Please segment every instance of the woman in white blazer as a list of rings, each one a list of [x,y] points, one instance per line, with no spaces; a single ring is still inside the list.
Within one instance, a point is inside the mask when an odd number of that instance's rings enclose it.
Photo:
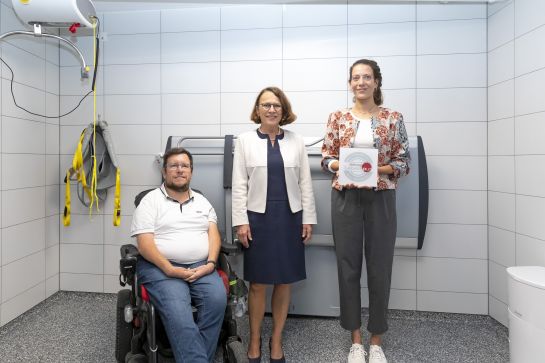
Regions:
[[[260,125],[257,129],[239,135],[235,145],[232,188],[232,214],[233,224],[237,229],[237,236],[246,249],[244,256],[244,278],[250,282],[249,304],[250,338],[248,349],[248,357],[251,363],[261,361],[261,326],[265,310],[266,285],[274,285],[271,303],[273,319],[273,329],[269,343],[271,362],[285,362],[282,346],[282,332],[286,321],[290,299],[290,284],[306,278],[304,251],[304,246],[311,238],[312,224],[316,224],[316,213],[308,158],[302,137],[280,127],[295,121],[296,117],[285,94],[278,87],[267,87],[258,94],[251,115],[251,120]]]

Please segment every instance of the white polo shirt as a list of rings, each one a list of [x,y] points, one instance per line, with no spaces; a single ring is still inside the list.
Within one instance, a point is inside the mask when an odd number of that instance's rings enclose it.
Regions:
[[[156,245],[160,253],[169,260],[183,264],[189,264],[207,259],[209,251],[208,231],[210,222],[217,223],[217,216],[214,209],[207,199],[199,193],[194,192],[190,189],[190,198],[182,204],[167,195],[163,184],[161,187],[151,191],[143,198],[133,215],[130,235],[134,237],[141,233],[153,233]]]

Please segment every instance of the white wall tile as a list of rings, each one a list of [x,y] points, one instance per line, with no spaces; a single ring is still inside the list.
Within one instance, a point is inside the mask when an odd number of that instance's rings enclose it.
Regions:
[[[506,271],[506,267],[498,264],[490,260],[489,267],[489,295],[492,296],[502,302],[508,303],[508,293],[507,284],[508,276]]]
[[[259,90],[252,93],[223,93],[221,96],[221,123],[222,125],[234,123],[254,123],[250,119],[250,115]],[[293,111],[298,115],[300,114],[296,111],[296,104],[292,95],[299,94],[297,93],[287,94],[292,106]]]
[[[319,59],[315,60],[285,60],[283,64],[283,73],[281,74],[285,91],[325,90],[345,90],[348,88],[347,77],[348,71],[346,59]],[[325,74],[323,70],[328,70]]]
[[[6,191],[2,191],[2,201],[1,206],[2,214],[2,228],[45,217],[45,187],[35,187],[37,188],[18,189]]]
[[[360,57],[364,55],[379,56],[412,55],[416,54],[416,26],[412,21],[407,23],[368,24],[362,25],[352,25],[348,26],[348,57]]]
[[[491,50],[514,39],[515,26],[514,23],[514,4],[511,3],[488,18],[488,50]]]
[[[512,118],[509,118],[488,122],[488,156],[499,155],[513,155],[515,150],[513,134],[518,135],[518,129],[515,134],[514,119]]]
[[[42,301],[45,296],[45,285],[43,282],[34,286],[1,305],[1,310],[0,325],[4,325],[6,324]]]
[[[155,188],[159,185],[155,183],[151,185],[139,185],[135,186],[129,185],[123,185],[122,188],[123,192],[123,196],[121,200],[121,210],[123,216],[131,216],[134,212],[135,208],[134,204],[134,200],[137,194],[147,189]],[[104,225],[112,225],[113,205],[113,193],[108,193],[105,203],[103,211],[104,211]],[[123,217],[126,218],[131,219],[131,217]]]
[[[57,274],[45,280],[45,298],[48,298],[54,294],[59,291],[59,274]]]
[[[426,159],[428,171],[433,171],[428,174],[430,189],[486,190],[487,186],[486,171],[487,161],[485,156],[468,157],[460,156],[427,156]],[[470,179],[467,175],[471,175]]]
[[[104,15],[103,31],[109,34],[127,34],[150,33],[159,33],[161,24],[160,11],[155,11],[151,10],[149,11],[112,12],[105,12]]]
[[[50,216],[59,214],[61,206],[59,202],[60,198],[60,185],[45,185],[45,216]],[[64,189],[63,192],[64,195]],[[64,204],[63,207],[64,209]]]
[[[443,55],[433,55],[419,56],[417,62],[417,81],[418,87],[427,88],[471,87],[486,87],[486,67],[487,57],[484,52],[483,54],[465,54]]]
[[[415,290],[417,286],[417,276],[416,257],[400,256],[394,256],[394,259],[392,271],[392,276],[391,287],[397,289],[411,290]]]
[[[231,31],[221,31],[221,61],[259,60],[265,60],[282,59],[282,29],[276,28],[274,29],[229,30]]]
[[[104,111],[102,119],[107,121],[109,125],[124,124],[144,124],[148,125],[155,124],[159,125],[161,122],[161,95],[110,95],[106,97],[104,104]]]
[[[515,264],[515,233],[513,232],[491,226],[488,226],[488,242],[489,250],[488,255],[490,260],[507,267],[514,266]]]
[[[486,140],[487,126],[486,122],[459,122],[455,123],[447,122],[439,123],[418,123],[418,133],[421,135],[427,155],[433,156],[438,155],[482,156],[486,155],[487,150],[486,143],[482,140]]]
[[[46,272],[45,277],[48,278],[52,277],[56,275],[58,276],[59,271],[60,251],[59,245],[55,245],[50,247],[45,250],[45,260]]]
[[[97,292],[103,292],[103,276],[101,275],[90,274],[76,273],[78,274],[70,273],[60,273],[60,290],[65,291],[74,291]],[[62,254],[61,256],[61,262],[62,260]]]
[[[83,96],[68,96],[64,95],[60,97],[60,113],[65,114],[73,110],[75,110],[60,119],[60,125],[81,125],[82,129],[93,121],[93,113],[94,103],[92,94],[83,100],[78,107],[78,104]],[[97,117],[101,114],[102,120],[104,117],[104,96],[96,96],[96,107]],[[70,142],[74,147],[78,139],[63,140],[61,137],[61,142]]]
[[[40,219],[38,220],[32,221],[2,229],[2,245],[1,262],[3,266],[32,254],[45,249],[45,219]]]
[[[439,292],[432,291],[417,291],[417,311],[424,311],[447,312],[470,314],[488,314],[488,293],[483,293],[479,294],[469,293]]]
[[[489,17],[490,16],[494,14],[510,4],[514,3],[513,2],[513,0],[507,0],[503,1],[494,3],[490,3],[487,5],[488,9],[487,13]]]
[[[464,88],[442,89],[418,89],[417,100],[417,106],[418,114],[417,118],[418,122],[459,121],[487,121],[487,110],[486,106],[487,96],[487,88]],[[460,108],[460,104],[465,105]]]
[[[416,294],[417,296],[416,290],[412,290],[390,289],[390,296],[388,308],[390,309],[409,310],[416,310]]]
[[[60,41],[52,38],[46,38],[45,40],[45,44],[46,60],[58,66],[60,65]]]
[[[286,92],[291,104],[293,112],[297,115],[296,123],[319,123],[323,124],[323,128],[320,131],[325,134],[325,128],[329,114],[340,108],[344,108],[346,104],[346,91],[319,91],[313,92]]]
[[[45,253],[43,249],[42,251],[32,254],[6,265],[2,266],[2,303],[4,303],[38,284],[44,280],[45,264]]]
[[[347,29],[345,24],[341,26],[301,27],[293,28],[287,28],[282,31],[281,37],[283,46],[283,50],[280,55],[285,59],[318,58],[336,57],[346,55],[347,51]],[[268,48],[268,46],[273,47],[275,38],[272,38],[260,45]]]
[[[119,246],[113,245],[104,245],[104,274],[114,275],[119,274],[119,267],[120,253]]]
[[[388,108],[401,112],[405,123],[412,122],[418,120],[417,113],[417,102],[416,89],[408,89],[396,90],[388,89],[383,91],[383,97],[384,101],[383,105]],[[351,99],[349,104],[352,104]],[[354,96],[351,93],[350,96]]]
[[[488,85],[493,85],[506,80],[514,78],[515,61],[514,57],[515,51],[515,41],[509,41],[509,42],[493,50],[488,53]]]
[[[545,116],[545,112],[544,112],[520,116],[516,116],[515,121],[516,131],[514,137],[514,149],[515,155],[534,154],[545,154],[545,143],[541,142],[541,137],[545,132],[545,124],[543,121],[543,117]]]
[[[316,5],[304,4],[306,5],[283,5],[283,27],[309,26],[336,25],[345,24],[347,19],[347,5],[324,5],[320,4]]]
[[[81,76],[81,70],[80,66],[69,66],[60,68],[60,94],[64,96],[76,95],[83,96],[91,91],[93,76],[93,66],[90,65],[89,77],[82,79]],[[97,74],[95,88],[97,95],[102,95],[104,91],[104,66],[99,65],[97,69]],[[79,96],[78,100],[82,98]],[[108,82],[111,82],[110,78]]]
[[[507,193],[515,193],[515,158],[512,156],[488,156],[488,190]]]
[[[282,27],[282,5],[247,5],[225,6],[221,7],[221,30],[236,29],[267,28],[275,28]]]
[[[533,197],[531,196],[517,195],[516,200],[516,231],[521,234],[540,239],[545,241],[545,227],[543,223],[543,211],[545,211],[545,198]]]
[[[273,60],[271,61],[256,61],[234,62],[225,62],[221,64],[221,92],[256,92],[256,94],[262,89],[269,86],[273,86],[282,87],[282,60]]]
[[[189,62],[195,62],[220,61],[220,31],[204,31],[202,32],[164,33],[161,34],[161,47],[160,54],[162,63]]]
[[[472,224],[486,224],[486,192],[480,191],[465,191],[443,190],[429,190],[429,197],[428,223],[449,223]]]
[[[45,137],[46,139],[45,152],[48,156],[59,155],[59,128],[58,124],[53,124],[47,123],[45,126]]]
[[[543,39],[545,39],[545,27],[542,26],[516,39],[515,40],[515,51],[514,55],[515,75],[517,76],[537,70],[545,66],[545,48],[543,45]]]
[[[32,87],[17,83],[14,83],[13,90],[17,104],[31,112],[41,115],[45,115],[45,92]],[[9,80],[2,79],[2,115],[22,119],[39,121],[44,122],[44,117],[33,115],[17,107],[14,102],[11,93],[10,84]]]
[[[60,138],[61,142],[60,147],[60,155],[64,154],[66,157],[59,159],[61,160],[60,167],[61,171],[61,175],[63,179],[66,174],[66,170],[72,165],[72,157],[77,147],[81,133],[85,129],[86,125],[84,126],[60,126]],[[67,158],[69,154],[70,158]]]
[[[156,94],[160,93],[161,72],[159,64],[144,64],[142,65],[112,65],[104,67],[104,76],[106,80],[104,90],[104,94]]]
[[[220,63],[214,62],[208,63],[196,63],[174,64],[163,64],[161,67],[161,93],[207,93],[218,92],[220,88]]]
[[[487,292],[487,268],[488,263],[486,260],[470,259],[436,258],[426,257],[417,257],[417,268],[418,290],[460,292],[483,293]]]
[[[515,231],[515,195],[513,194],[503,193],[490,191],[488,194],[488,219],[489,225],[497,227],[511,231]]]
[[[542,1],[524,0],[517,0],[515,3],[514,17],[515,27],[515,36],[519,36],[537,27],[545,24],[545,5]]]
[[[58,244],[60,240],[61,219],[59,215],[52,215],[54,216],[49,216],[45,218],[45,239],[46,247],[49,247]]]
[[[132,221],[132,214],[122,215],[120,226],[115,227],[112,223],[109,223],[112,217],[107,215],[103,218],[108,219],[104,225],[104,244],[117,245],[119,253],[119,246],[126,244],[134,243],[136,241],[130,237],[130,229]],[[122,209],[122,213],[124,212]]]
[[[417,252],[418,256],[429,257],[469,258],[487,259],[487,229],[485,225],[438,224],[427,224],[426,233],[422,249]]]
[[[545,68],[522,76],[515,79],[515,115],[519,115],[545,111],[545,99],[540,95],[545,94]]]
[[[220,30],[220,8],[216,7],[205,7],[203,8],[197,8],[177,9],[161,11],[161,31],[164,32],[201,31],[212,30]]]
[[[86,36],[79,34],[77,36],[73,35],[65,36],[62,37],[74,44],[82,54],[84,60],[87,65],[92,67],[94,63],[94,39],[92,35]],[[59,51],[59,59],[61,67],[72,66],[82,67],[81,59],[74,49],[64,42],[60,42]],[[102,64],[103,55],[101,51],[99,51],[99,64]],[[101,42],[99,46],[103,49],[101,45],[105,44]]]
[[[488,120],[495,120],[503,118],[513,117],[515,110],[515,87],[514,89],[515,81],[513,80],[509,80],[504,82],[493,85],[488,88]]]
[[[506,327],[508,327],[509,322],[508,317],[508,312],[507,308],[508,308],[507,304],[500,301],[491,296],[489,298],[489,315],[494,319]]]
[[[71,218],[71,223],[69,227],[60,226],[60,242],[63,244],[103,244],[103,220],[101,214],[90,216],[87,214],[80,215],[72,213]],[[80,203],[76,196],[76,198],[72,204]]]
[[[13,35],[8,38],[3,39],[3,43],[9,43],[14,45],[14,46],[31,53],[41,58],[45,58],[45,47],[43,38],[34,37],[26,35]],[[0,31],[2,34],[10,31],[15,31],[26,30],[30,28],[29,26],[24,24],[16,15],[12,8],[11,1],[7,7],[3,3],[0,7]]]
[[[348,24],[378,23],[399,22],[408,22],[416,20],[416,8],[415,4],[405,3],[401,3],[397,4],[348,4]]]
[[[523,156],[516,156],[515,161],[516,189],[516,193],[541,197],[545,197],[545,190],[543,190],[543,185],[545,185],[545,169],[536,166],[544,165],[545,159],[545,155],[525,155]]]
[[[59,84],[60,70],[59,66],[48,62],[45,63],[46,68],[45,77],[45,91],[59,95]]]
[[[1,177],[2,185],[2,190],[36,187],[44,185],[45,179],[45,155],[27,154],[2,154],[2,173]]]
[[[220,98],[223,102],[223,98],[229,96],[229,94],[221,95],[217,93],[213,94],[163,94],[161,97],[161,108],[162,124],[181,124],[185,123],[190,124],[214,124],[224,120],[220,116],[220,106]],[[207,109],[203,113],[203,105]]]
[[[60,99],[59,95],[49,93],[45,93],[45,115],[49,117],[45,121],[51,124],[59,124],[59,119],[57,116],[61,115],[60,114],[59,108],[60,104]]]
[[[529,237],[521,234],[517,234],[516,239],[516,265],[521,266],[527,265],[534,266],[545,266],[545,241]]]
[[[103,263],[104,259],[103,252],[103,245],[71,244],[60,244],[60,273],[67,273],[90,274],[103,274]],[[62,275],[61,277],[61,283],[62,281]]]
[[[161,38],[159,34],[131,34],[129,35],[110,35],[107,42],[103,42],[104,56],[104,65],[124,65],[135,64],[160,63],[160,56]]]
[[[159,185],[161,182],[161,175],[160,166],[155,159],[156,155],[121,155],[118,157],[121,174],[121,179],[124,184],[137,185],[151,185],[155,184]],[[108,192],[114,193],[113,188]]]
[[[465,53],[475,53],[486,52],[486,19],[474,19],[470,20],[459,20],[420,22],[417,25],[417,40],[416,42],[418,54],[442,54]]]
[[[115,145],[116,154],[150,155],[154,155],[159,152],[160,132],[160,127],[153,125],[111,125],[110,129]]]
[[[485,4],[450,4],[446,3],[442,4],[418,3],[417,6],[417,17],[418,21],[443,20],[464,19],[485,18],[487,17]]]

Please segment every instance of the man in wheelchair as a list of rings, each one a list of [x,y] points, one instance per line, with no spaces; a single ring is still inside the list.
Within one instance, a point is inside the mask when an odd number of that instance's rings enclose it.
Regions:
[[[217,217],[213,207],[203,195],[194,191],[190,187],[193,165],[192,155],[184,148],[171,148],[164,155],[162,172],[164,180],[163,185],[144,196],[134,213],[131,229],[131,235],[136,237],[140,255],[136,268],[139,283],[144,284],[152,302],[159,313],[166,331],[176,362],[206,363],[213,360],[226,308],[227,296],[223,281],[215,269],[221,245],[221,240],[217,225]],[[197,310],[195,321],[192,310],[192,302]]]

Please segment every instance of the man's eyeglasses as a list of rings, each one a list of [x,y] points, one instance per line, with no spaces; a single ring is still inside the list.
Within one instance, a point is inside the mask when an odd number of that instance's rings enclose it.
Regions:
[[[271,107],[276,111],[278,111],[282,109],[282,105],[281,104],[263,103],[262,103],[258,105],[265,111],[269,111],[271,108]]]
[[[192,167],[188,164],[167,164],[167,169],[172,171],[176,170],[180,168],[180,169],[185,170],[189,169]]]

